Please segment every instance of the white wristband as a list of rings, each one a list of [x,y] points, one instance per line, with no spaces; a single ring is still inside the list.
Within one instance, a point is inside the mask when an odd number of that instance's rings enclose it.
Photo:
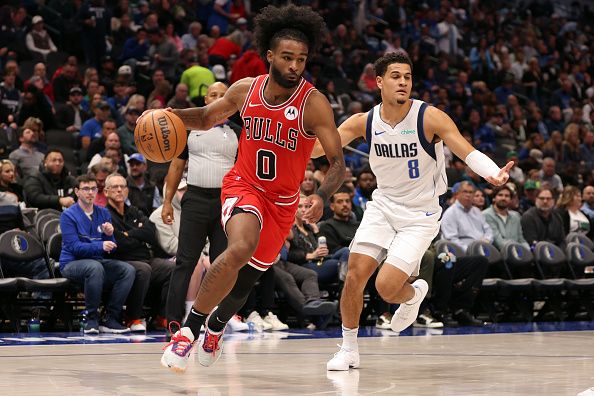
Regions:
[[[495,177],[500,173],[500,169],[488,156],[477,150],[475,150],[466,156],[465,162],[473,171],[479,175],[484,178],[491,177]]]

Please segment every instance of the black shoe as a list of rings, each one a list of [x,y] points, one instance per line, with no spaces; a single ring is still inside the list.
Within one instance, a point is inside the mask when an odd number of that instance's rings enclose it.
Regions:
[[[436,320],[442,323],[444,327],[455,327],[459,326],[459,322],[455,320],[449,312],[434,312],[433,316],[435,320]]]
[[[458,321],[459,325],[464,326],[483,326],[484,322],[477,319],[467,311],[463,310],[459,310],[454,314],[454,318]]]
[[[332,302],[320,300],[313,300],[306,303],[303,307],[303,314],[307,316],[320,315],[328,315],[332,314],[337,311],[338,303],[336,302]]]

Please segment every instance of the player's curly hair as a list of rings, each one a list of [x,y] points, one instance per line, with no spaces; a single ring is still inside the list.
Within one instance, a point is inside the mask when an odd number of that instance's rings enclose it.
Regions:
[[[290,4],[282,7],[278,7],[270,5],[262,9],[260,13],[254,18],[255,28],[254,36],[257,49],[261,56],[265,59],[268,49],[274,49],[281,39],[289,39],[299,41],[307,44],[310,56],[318,51],[326,34],[327,29],[323,18],[309,7],[301,6],[297,6]]]

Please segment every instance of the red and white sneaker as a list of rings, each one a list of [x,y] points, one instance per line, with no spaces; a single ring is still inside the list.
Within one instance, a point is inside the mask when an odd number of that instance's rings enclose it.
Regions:
[[[168,345],[163,348],[164,352],[160,363],[165,367],[167,367],[176,372],[182,373],[186,370],[189,357],[194,343],[195,338],[189,327],[181,327],[171,338],[171,340]],[[169,323],[169,330],[172,332],[171,328],[172,324],[177,324],[178,328],[180,323],[174,322]]]
[[[212,333],[208,326],[205,326],[205,330],[204,341],[202,345],[198,350],[198,357],[199,363],[203,366],[207,367],[213,365],[220,357],[222,353],[223,349],[223,336],[225,328],[219,333]],[[208,323],[208,320],[205,322]]]

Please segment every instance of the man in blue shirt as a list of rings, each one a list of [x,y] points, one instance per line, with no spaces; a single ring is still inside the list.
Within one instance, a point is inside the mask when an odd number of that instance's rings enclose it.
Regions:
[[[88,149],[92,140],[101,138],[102,134],[102,123],[107,120],[110,114],[111,109],[108,103],[104,101],[100,101],[95,107],[93,111],[94,113],[94,117],[86,121],[82,124],[80,134],[81,144],[83,149]]]
[[[583,200],[583,204],[580,210],[585,213],[589,218],[594,218],[594,186],[586,186],[583,190],[582,196]]]
[[[75,191],[79,201],[62,213],[60,223],[63,241],[60,259],[60,270],[63,276],[84,286],[85,303],[88,314],[86,326],[84,330],[85,334],[96,334],[100,331],[110,333],[122,333],[131,331],[119,322],[124,304],[134,281],[135,275],[135,269],[130,264],[117,260],[110,259],[110,255],[117,247],[114,236],[114,231],[109,211],[93,204],[98,190],[94,176],[84,175],[78,176]],[[99,323],[98,310],[104,285],[111,285],[112,289],[103,320]]]

